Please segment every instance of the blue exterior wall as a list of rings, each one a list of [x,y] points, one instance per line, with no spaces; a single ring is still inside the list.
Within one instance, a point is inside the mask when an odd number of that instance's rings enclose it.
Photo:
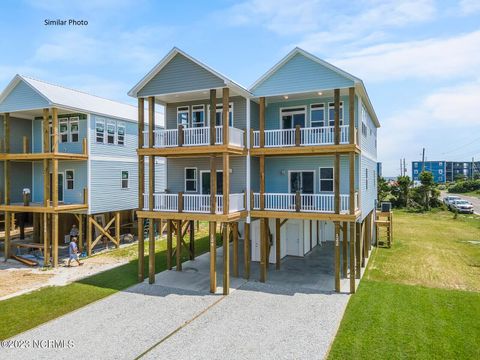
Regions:
[[[185,91],[216,88],[225,86],[224,81],[204,68],[193,62],[181,54],[177,54],[137,93],[141,97],[146,96],[180,92]]]
[[[377,162],[365,156],[361,155],[360,162],[360,186],[361,190],[360,195],[361,221],[375,208],[377,197]]]
[[[377,128],[374,123],[371,117],[366,108],[362,104],[360,112],[360,116],[361,122],[366,126],[360,125],[358,128],[358,132],[360,139],[360,145],[362,152],[367,153],[370,157],[377,158]],[[362,131],[365,127],[366,132]]]
[[[308,58],[301,54],[295,54],[292,58],[269,77],[252,90],[255,96],[281,95],[284,94],[324,90],[329,89],[350,87],[354,85],[353,81],[322,65]]]
[[[0,103],[0,112],[12,112],[16,111],[25,110],[41,109],[49,106],[48,101],[34,90],[26,83],[24,81],[20,81],[12,90],[8,96]]]
[[[442,160],[438,161],[425,161],[425,171],[428,171],[432,173],[435,183],[444,183],[446,180],[446,161]],[[412,181],[420,181],[419,176],[423,169],[423,165],[422,161],[413,161],[412,164]]]
[[[10,153],[23,153],[23,137],[25,136],[29,139],[29,144],[32,144],[32,121],[27,119],[17,118],[10,115]],[[0,139],[3,139],[4,137],[3,116],[0,116]]]
[[[293,156],[291,157],[271,157],[265,159],[265,191],[272,193],[288,193],[289,180],[288,175],[288,170],[312,170],[315,172],[314,177],[315,181],[314,188],[315,193],[319,193],[319,167],[334,167],[334,156]],[[348,156],[340,156],[340,194],[349,194],[349,161]],[[252,172],[252,176],[259,177],[259,173]],[[357,176],[354,183],[358,184]],[[281,174],[284,170],[285,174]]]
[[[76,204],[83,203],[83,190],[88,187],[88,174],[87,161],[59,161],[58,169],[59,173],[63,173],[64,181],[63,185],[64,203],[69,204]],[[44,197],[43,187],[44,183],[43,178],[43,167],[42,162],[34,162],[33,167],[33,177],[32,200],[34,202],[43,202],[43,195]],[[66,181],[65,170],[74,170],[74,190],[67,190]],[[52,166],[50,164],[50,171],[52,170]]]
[[[25,188],[32,189],[32,164],[28,162],[12,162],[10,172],[10,197],[11,203],[23,203],[23,189]],[[4,193],[4,168],[3,164],[0,164],[0,179],[3,179],[0,182],[0,191],[3,197]],[[4,197],[0,201],[2,204],[4,201]]]

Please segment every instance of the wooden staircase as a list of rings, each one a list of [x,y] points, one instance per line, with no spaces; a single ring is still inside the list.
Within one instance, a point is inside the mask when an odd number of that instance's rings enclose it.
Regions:
[[[376,239],[377,247],[385,247],[390,248],[393,242],[393,211],[387,212],[376,211],[376,219],[375,223],[376,227]],[[385,226],[386,230],[386,240],[380,240],[380,228]]]

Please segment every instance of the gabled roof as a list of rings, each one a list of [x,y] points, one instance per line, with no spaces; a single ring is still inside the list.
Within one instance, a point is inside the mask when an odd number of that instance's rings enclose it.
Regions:
[[[222,74],[210,67],[189,55],[177,47],[173,47],[162,60],[149,71],[128,93],[129,96],[136,97],[138,96],[138,92],[151,80],[178,54],[182,55],[194,63],[198,65],[220,79],[224,82],[225,86],[232,87],[245,96],[250,97],[251,93],[245,88]]]
[[[0,95],[0,104],[4,100],[19,83],[23,81],[26,84],[34,91],[47,101],[50,107],[57,107],[77,111],[82,111],[110,117],[119,118],[133,121],[137,121],[138,116],[137,107],[103,98],[83,92],[52,84],[17,74]]]
[[[319,64],[345,78],[352,81],[354,83],[357,90],[364,101],[370,113],[373,120],[378,127],[380,127],[379,122],[369,98],[365,87],[362,80],[324,60],[323,60],[312,54],[298,47],[296,47],[257,80],[249,89],[250,93],[255,93],[255,90],[263,83],[267,80],[281,68],[295,56],[299,54]]]

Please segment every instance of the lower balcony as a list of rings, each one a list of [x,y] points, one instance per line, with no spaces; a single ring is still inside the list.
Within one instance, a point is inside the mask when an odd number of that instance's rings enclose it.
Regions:
[[[312,213],[335,214],[335,194],[303,194],[298,192],[296,193],[265,193],[261,195],[260,193],[253,193],[253,211],[289,212],[302,213]],[[350,215],[350,194],[340,194],[340,215]],[[354,214],[358,209],[358,193],[355,193],[354,204],[355,209]],[[263,210],[261,210],[260,201],[262,195],[263,197],[264,205]]]
[[[153,211],[158,212],[211,214],[210,194],[185,194],[181,193],[177,194],[156,193],[152,196],[154,197]],[[229,214],[243,211],[246,209],[245,204],[245,193],[229,194]],[[223,214],[224,195],[215,195],[216,203],[215,214]],[[149,211],[149,198],[148,194],[144,194],[144,211]]]

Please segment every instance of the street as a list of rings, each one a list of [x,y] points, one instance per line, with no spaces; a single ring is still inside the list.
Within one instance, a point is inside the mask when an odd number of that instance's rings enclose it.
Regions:
[[[475,214],[480,215],[480,198],[471,196],[468,196],[460,194],[453,194],[442,191],[441,193],[441,197],[442,199],[449,195],[454,195],[466,200],[472,203],[474,207],[474,210]]]

